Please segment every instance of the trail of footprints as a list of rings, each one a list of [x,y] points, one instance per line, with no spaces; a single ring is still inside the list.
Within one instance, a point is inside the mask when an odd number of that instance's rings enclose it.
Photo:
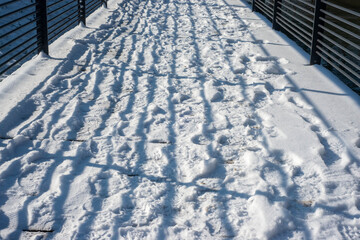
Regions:
[[[349,194],[353,191],[359,191],[360,185],[349,173],[346,179],[338,179],[345,173],[333,169],[321,173],[295,166],[294,159],[282,152],[265,152],[263,131],[272,131],[276,137],[276,129],[272,126],[263,126],[264,118],[258,111],[280,100],[283,91],[288,103],[293,105],[323,146],[319,153],[327,167],[336,166],[341,153],[340,143],[329,135],[319,119],[311,113],[311,106],[298,97],[279,88],[276,79],[287,73],[282,67],[288,60],[264,56],[254,56],[249,52],[261,42],[248,44],[248,51],[236,57],[236,51],[241,43],[230,37],[247,27],[242,23],[233,28],[225,28],[229,21],[221,16],[213,20],[220,29],[196,28],[196,37],[207,36],[214,41],[207,47],[214,57],[227,55],[228,59],[220,59],[210,66],[206,65],[206,52],[199,56],[207,68],[199,74],[196,61],[186,61],[184,56],[193,54],[196,50],[187,37],[179,34],[191,24],[187,16],[188,8],[180,9],[179,19],[174,19],[178,25],[176,76],[170,75],[169,68],[157,69],[157,64],[166,61],[167,50],[163,47],[154,51],[155,46],[145,43],[140,34],[156,35],[159,30],[154,27],[165,19],[156,16],[152,18],[153,24],[141,22],[140,17],[146,14],[155,14],[153,10],[143,10],[152,6],[149,1],[134,9],[142,12],[139,16],[129,13],[121,27],[112,38],[121,40],[125,46],[133,45],[138,50],[127,53],[124,48],[117,52],[107,51],[105,58],[115,57],[111,62],[125,66],[126,74],[117,73],[111,66],[102,72],[97,65],[89,66],[95,53],[112,47],[123,48],[118,44],[105,41],[101,49],[83,49],[85,41],[77,43],[77,47],[83,50],[76,69],[68,69],[65,62],[62,71],[65,79],[51,79],[53,85],[45,86],[41,94],[35,96],[40,99],[57,100],[57,105],[39,105],[34,101],[34,107],[40,109],[21,124],[18,132],[32,139],[31,148],[38,149],[48,140],[80,140],[63,145],[71,159],[80,145],[90,144],[91,153],[96,161],[89,163],[99,167],[87,184],[94,198],[93,203],[84,203],[78,231],[83,232],[90,230],[80,226],[91,225],[97,228],[98,234],[106,238],[105,234],[111,227],[101,223],[103,220],[144,213],[142,222],[135,222],[130,218],[117,220],[114,227],[119,227],[122,234],[130,234],[128,227],[147,227],[156,222],[157,214],[164,214],[165,209],[161,209],[165,195],[167,180],[163,175],[162,168],[168,161],[164,155],[167,147],[172,145],[167,127],[169,123],[168,104],[157,100],[172,97],[169,102],[174,108],[177,123],[174,130],[178,137],[190,136],[189,144],[199,145],[200,152],[210,146],[214,148],[210,157],[223,159],[220,163],[231,176],[225,180],[210,175],[203,181],[199,178],[197,184],[201,186],[185,197],[194,202],[194,208],[188,209],[179,206],[175,209],[168,209],[169,213],[179,216],[176,221],[183,221],[180,216],[189,216],[188,211],[208,215],[209,221],[204,225],[211,237],[218,236],[228,237],[219,223],[222,212],[229,208],[237,210],[228,217],[244,236],[253,236],[248,232],[243,232],[241,226],[249,221],[247,200],[263,180],[268,185],[272,196],[290,198],[288,207],[298,224],[305,228],[299,219],[306,220],[312,213],[311,207],[324,192],[330,196],[334,193]],[[51,203],[42,199],[48,197],[55,198],[62,193],[56,186],[49,186],[42,181],[46,176],[56,171],[62,176],[69,176],[66,166],[73,166],[77,172],[82,168],[65,163],[56,163],[57,159],[51,159],[51,154],[46,155],[39,151],[33,151],[23,158],[31,165],[16,182],[28,198],[40,196],[33,208],[34,212],[39,211],[40,203],[47,204],[46,209],[52,209]],[[247,174],[242,157],[247,150],[268,159],[266,163],[258,163],[257,178]],[[339,230],[344,237],[355,239],[360,236],[358,226],[340,225]],[[147,177],[149,181],[144,180],[133,188],[132,196],[141,196],[138,201],[123,203],[128,190],[124,187]],[[89,139],[98,137],[106,131],[111,136],[114,130],[118,138],[99,146]],[[228,195],[223,197],[224,206],[214,206],[222,186],[227,186]],[[167,81],[167,73],[178,87],[169,86],[165,89],[153,90],[159,83]],[[142,143],[150,148],[148,159],[142,160],[137,151]],[[205,2],[200,5],[194,4],[193,9],[202,13],[196,16],[208,16]],[[142,122],[135,122],[134,108],[144,109]],[[159,196],[158,202],[148,206],[145,194]],[[208,8],[215,13],[226,5],[208,3]],[[106,83],[99,80],[110,77],[114,79],[124,78],[123,82]],[[140,184],[149,184],[151,191],[147,193],[139,193]],[[214,79],[213,74],[225,68],[223,80]],[[55,143],[48,143],[49,152],[57,153],[58,149]],[[120,95],[103,97],[100,88],[107,92],[117,93]],[[152,69],[143,68],[150,58],[154,61]],[[150,92],[154,90],[151,103],[143,101]],[[196,224],[196,216],[186,220],[183,224]],[[147,164],[159,164],[148,173]],[[356,208],[360,211],[360,198],[354,200]],[[203,82],[204,100],[201,94],[199,79]],[[108,107],[99,112],[92,111],[103,105]],[[353,143],[360,149],[360,137]],[[139,69],[130,69],[133,63],[137,63]],[[105,206],[112,210],[101,212],[101,208]],[[135,166],[142,175],[131,171]],[[96,216],[88,216],[93,211],[99,212]],[[189,133],[185,126],[193,124]],[[150,139],[141,138],[145,135],[155,137]],[[113,189],[111,193],[106,190],[107,185]],[[127,104],[134,100],[131,110]],[[54,87],[58,87],[63,90],[57,93]],[[134,132],[137,124],[141,132]],[[242,39],[251,39],[245,33]],[[106,120],[109,127],[101,124]],[[269,74],[275,79],[266,79]],[[213,197],[213,202],[204,200]],[[160,38],[155,44],[163,43]],[[60,117],[61,122],[53,123]],[[312,199],[302,198],[311,195]],[[206,107],[203,100],[210,104]],[[181,165],[177,171],[181,174]],[[59,183],[62,179],[53,179]],[[209,111],[212,116],[205,116]]]

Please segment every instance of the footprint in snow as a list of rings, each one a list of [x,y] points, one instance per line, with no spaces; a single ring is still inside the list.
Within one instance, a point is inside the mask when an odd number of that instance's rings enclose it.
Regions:
[[[324,189],[326,193],[326,194],[330,194],[334,193],[337,188],[338,188],[339,184],[335,182],[331,182],[331,181],[329,182],[325,182],[324,185]]]
[[[309,105],[305,102],[299,98],[297,97],[290,97],[289,96],[288,101],[291,103],[300,108],[306,109],[310,109],[308,110],[312,109],[312,106]]]
[[[121,122],[121,124],[117,131],[120,136],[125,136],[124,129],[128,127],[129,126],[129,122]]]
[[[156,105],[152,104],[151,104],[149,108],[149,111],[152,112],[153,117],[155,115],[162,114],[166,114],[166,111],[160,107]]]
[[[345,239],[359,239],[360,237],[360,226],[358,225],[342,225],[338,227],[340,233],[344,240]]]
[[[226,48],[225,46],[225,54],[229,55],[233,54],[234,50],[231,46],[227,46]]]
[[[355,146],[358,148],[360,148],[360,138],[355,141]]]
[[[228,39],[225,41],[229,44],[232,44],[237,42],[237,40],[235,39]]]
[[[229,143],[228,137],[224,136],[226,135],[222,135],[218,137],[217,142],[222,145],[228,145]]]
[[[185,101],[191,98],[190,97],[190,96],[183,94],[179,93],[178,93],[174,94],[174,95],[172,99],[172,103],[177,104],[183,103]]]
[[[252,127],[256,126],[257,122],[256,124],[256,121],[250,118],[247,118],[243,124],[246,128],[246,126]]]
[[[266,81],[264,86],[267,91],[271,94],[273,93],[275,89],[272,85],[271,83],[267,82]]]
[[[256,104],[264,100],[265,100],[265,99],[267,96],[265,92],[259,89],[255,89],[255,91],[252,99],[255,104]]]
[[[358,210],[360,211],[360,198],[357,198],[355,201],[355,205]]]
[[[288,172],[289,177],[291,177],[293,183],[287,190],[287,196],[291,199],[295,199],[299,202],[308,202],[315,203],[318,198],[323,194],[324,187],[320,175],[314,171],[312,172],[308,171],[304,172],[300,167],[295,167],[292,171]],[[298,212],[294,209],[294,214]],[[291,207],[289,210],[292,211]]]
[[[255,59],[257,61],[277,61],[278,59],[277,57],[271,56],[256,56]]]
[[[211,143],[211,140],[209,139],[205,136],[200,134],[201,135],[196,135],[191,138],[191,140],[194,144],[201,145],[207,145]]]
[[[222,91],[217,91],[219,92],[214,93],[210,100],[212,102],[219,102],[223,99],[223,95]]]
[[[124,143],[117,148],[117,152],[122,153],[127,153],[131,151],[133,149],[127,144],[129,143],[124,142],[126,143]]]
[[[234,74],[240,74],[245,73],[246,69],[247,68],[243,65],[241,64],[237,66],[236,66],[233,71]]]

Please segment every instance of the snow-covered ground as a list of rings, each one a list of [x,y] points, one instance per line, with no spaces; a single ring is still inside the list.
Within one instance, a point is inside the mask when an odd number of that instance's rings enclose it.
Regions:
[[[252,11],[244,0],[131,0],[121,1],[111,0],[107,10],[102,9],[90,17],[87,28],[79,27],[68,33],[51,45],[52,57],[40,56],[27,63],[0,84],[0,239],[187,239],[360,239],[360,98],[323,67],[307,65],[309,57],[285,36],[272,30],[268,21]]]

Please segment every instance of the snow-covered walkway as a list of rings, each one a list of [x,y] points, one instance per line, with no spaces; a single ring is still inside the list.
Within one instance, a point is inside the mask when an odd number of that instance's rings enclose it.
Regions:
[[[244,0],[111,0],[108,9],[101,9],[90,18],[88,28],[78,27],[51,45],[52,57],[38,56],[0,84],[0,239],[176,239],[360,239],[360,99],[331,74],[320,66],[308,66],[308,56],[285,36],[272,30],[268,21],[252,11]]]

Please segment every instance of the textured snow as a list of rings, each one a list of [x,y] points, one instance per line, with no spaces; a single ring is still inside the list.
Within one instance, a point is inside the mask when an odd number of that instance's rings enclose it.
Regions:
[[[50,46],[51,57],[40,55],[25,64],[0,84],[0,239],[276,239],[360,239],[360,98],[323,67],[307,65],[309,56],[282,34],[271,29],[271,24],[259,14],[252,12],[245,0],[133,0],[121,1],[111,0],[108,9],[97,10],[89,19],[87,28],[80,26],[67,33]]]

